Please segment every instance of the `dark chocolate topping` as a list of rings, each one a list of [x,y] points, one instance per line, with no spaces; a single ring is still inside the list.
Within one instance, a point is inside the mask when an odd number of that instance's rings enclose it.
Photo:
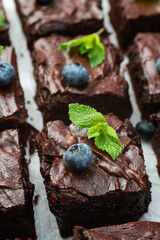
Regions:
[[[21,153],[19,143],[19,139],[17,130],[7,130],[1,133],[0,134],[0,169],[1,169],[0,174],[0,210],[3,208],[7,209],[15,206],[22,205],[25,203],[23,186],[22,179],[21,158]]]
[[[103,12],[101,8],[101,0],[81,0],[77,1],[59,0],[51,0],[51,3],[47,4],[37,4],[35,0],[17,0],[20,4],[22,13],[28,26],[31,26],[31,30],[30,34],[35,35],[45,35],[50,32],[56,31],[56,30],[60,29],[64,30],[66,25],[78,24],[86,20],[90,20],[94,19],[101,20],[103,19]]]
[[[53,165],[48,168],[47,167],[46,163],[42,163],[42,168],[48,169],[44,174],[49,175],[52,186],[58,186],[62,189],[73,189],[83,194],[90,196],[99,196],[104,195],[108,192],[117,190],[126,191],[139,191],[144,189],[146,185],[143,178],[146,176],[146,172],[144,164],[144,160],[139,148],[139,139],[130,129],[130,124],[128,121],[122,122],[115,116],[111,113],[106,116],[108,124],[116,130],[123,147],[123,151],[115,161],[112,160],[108,154],[98,149],[94,144],[93,140],[88,140],[86,136],[86,129],[80,130],[74,125],[67,126],[61,121],[49,122],[37,138],[37,144],[40,144],[44,155],[54,158]],[[93,153],[93,160],[91,165],[86,170],[76,173],[71,171],[66,165],[64,161],[64,155],[69,146],[71,141],[76,142],[84,142],[91,146]],[[132,133],[134,136],[131,137]]]
[[[106,60],[102,64],[95,68],[91,69],[87,56],[78,54],[76,53],[78,52],[73,50],[69,53],[58,49],[59,45],[64,42],[71,40],[71,38],[58,35],[54,34],[49,37],[40,39],[35,42],[34,47],[36,62],[38,70],[39,80],[43,88],[47,88],[51,94],[55,94],[58,92],[64,93],[65,92],[71,92],[75,94],[84,94],[89,96],[92,95],[103,94],[109,91],[113,91],[119,94],[123,93],[124,81],[122,77],[116,76],[119,72],[119,64],[121,60],[121,57],[118,53],[117,49],[111,44],[107,38],[102,38],[102,41],[105,47],[106,51]],[[66,84],[63,80],[61,76],[61,72],[65,64],[71,62],[77,62],[81,64],[86,67],[89,72],[89,83],[82,87],[73,87]],[[114,75],[111,77],[107,76]]]
[[[138,34],[134,40],[134,44],[135,44],[138,50],[141,64],[144,73],[144,77],[147,82],[145,85],[145,89],[147,90],[148,89],[149,94],[158,96],[159,93],[160,95],[160,73],[157,71],[156,66],[157,59],[160,57],[160,34],[155,34],[145,33],[141,33],[143,34]],[[159,12],[160,10],[160,3],[159,5]],[[156,101],[156,96],[155,97],[155,103]]]

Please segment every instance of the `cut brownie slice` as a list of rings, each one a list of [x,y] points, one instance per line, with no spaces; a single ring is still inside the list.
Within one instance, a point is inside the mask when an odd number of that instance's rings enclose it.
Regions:
[[[121,225],[104,227],[100,228],[90,229],[85,229],[82,227],[75,227],[74,232],[74,236],[72,240],[123,240],[121,239],[126,240],[149,239],[159,240],[160,238],[160,223],[156,222],[133,222],[124,224]]]
[[[0,133],[0,170],[1,168],[0,175],[0,239],[4,240],[5,239],[9,238],[13,239],[17,237],[25,239],[28,237],[36,237],[35,231],[32,200],[34,188],[32,184],[29,182],[27,166],[26,160],[24,158],[24,150],[20,140],[18,130],[11,129]]]
[[[46,36],[54,32],[63,34],[68,35],[73,35],[91,33],[96,31],[103,27],[103,12],[101,6],[101,0],[81,0],[77,1],[59,0],[53,0],[48,4],[40,4],[36,3],[36,0],[16,0],[17,10],[19,14],[22,21],[24,31],[27,37],[29,49],[35,40],[43,36]]]
[[[3,51],[2,55],[0,57],[0,61],[11,63],[14,67],[16,71],[16,75],[14,80],[13,80],[11,84],[5,87],[0,87],[0,130],[8,128],[14,128],[18,127],[26,121],[27,116],[27,112],[25,108],[24,101],[24,96],[23,91],[20,84],[18,74],[16,59],[15,51],[14,51],[13,47],[6,47]]]
[[[151,200],[150,185],[144,164],[143,151],[141,147],[140,138],[136,134],[134,129],[129,120],[122,122],[119,118],[112,114],[106,116],[107,123],[116,130],[123,147],[122,152],[114,162],[107,153],[103,152],[96,148],[92,140],[88,140],[85,129],[80,129],[74,125],[67,126],[61,121],[55,121],[47,123],[42,132],[37,135],[36,142],[39,153],[41,168],[42,177],[43,176],[50,208],[51,212],[55,214],[62,236],[67,236],[72,234],[73,227],[77,225],[90,228],[123,223],[137,220],[148,210],[148,206]],[[80,172],[73,172],[67,167],[64,161],[64,155],[69,146],[81,142],[86,143],[91,147],[93,154],[93,160],[90,166],[86,169]]]
[[[160,111],[160,74],[156,68],[156,62],[160,55],[160,34],[144,33],[139,33],[135,38],[133,44],[129,49],[128,54],[130,59],[129,68],[131,74],[133,85],[134,86],[140,110],[141,110],[143,119],[148,119],[151,114]]]
[[[110,13],[111,21],[117,33],[119,41],[120,44],[123,49],[126,49],[129,44],[131,44],[133,39],[137,33],[142,32],[160,32],[159,24],[160,20],[160,1],[158,0],[151,1],[127,0],[109,0],[111,5],[111,9]]]
[[[0,28],[0,45],[1,45],[5,46],[10,45],[9,34],[8,35],[9,26],[6,15],[5,14],[4,9],[2,5],[2,1],[0,0],[0,15],[1,13],[4,18],[4,24],[3,28],[1,25]]]
[[[54,34],[49,37],[42,38],[35,42],[34,46],[34,50],[32,55],[35,68],[35,75],[37,83],[37,93],[36,100],[40,110],[43,114],[44,122],[46,123],[52,120],[63,120],[67,125],[69,121],[68,116],[68,104],[71,103],[76,102],[89,105],[95,108],[104,114],[112,112],[119,116],[122,119],[130,117],[132,110],[128,94],[128,84],[123,78],[119,76],[119,66],[122,59],[122,56],[118,49],[109,42],[108,38],[102,38],[102,41],[105,47],[106,53],[106,58],[104,62],[96,68],[92,69],[86,56],[78,54],[72,51],[69,53],[58,50],[59,44],[72,39],[70,38]],[[89,70],[89,82],[81,87],[73,87],[66,84],[61,76],[61,72],[65,64],[71,62],[76,62],[81,64]]]

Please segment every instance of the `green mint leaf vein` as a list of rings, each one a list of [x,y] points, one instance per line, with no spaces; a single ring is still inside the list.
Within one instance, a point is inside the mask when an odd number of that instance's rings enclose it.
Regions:
[[[1,57],[4,47],[0,45],[0,55]]]
[[[86,54],[88,56],[91,68],[94,68],[101,64],[105,59],[105,49],[103,45],[100,40],[99,35],[102,32],[101,30],[100,33],[94,33],[86,36],[79,39],[73,40],[60,44],[59,49],[59,50],[63,50],[66,51],[68,47],[78,47],[78,51],[79,51],[81,55]]]
[[[0,27],[3,28],[5,27],[5,21],[3,12],[0,12]]]
[[[105,151],[111,156],[114,161],[122,151],[122,146],[120,141],[115,130],[107,124],[106,120],[103,115],[95,110],[95,109],[85,105],[81,105],[77,103],[75,104],[70,104],[69,107],[69,116],[71,121],[75,124],[82,128],[89,128],[87,134],[89,139],[94,137],[95,144],[97,147],[103,151]]]

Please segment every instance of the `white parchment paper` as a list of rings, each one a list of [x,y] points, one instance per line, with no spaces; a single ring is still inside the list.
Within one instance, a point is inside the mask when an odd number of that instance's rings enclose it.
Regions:
[[[16,11],[14,0],[2,0],[10,23],[10,36],[12,43],[16,50],[18,61],[18,66],[21,84],[24,90],[26,107],[28,110],[29,118],[28,116],[27,122],[34,126],[37,130],[41,130],[43,126],[41,113],[37,110],[37,106],[34,100],[36,89],[36,85],[35,80],[33,74],[33,68],[29,51],[27,49],[26,40],[22,30],[21,23]],[[55,218],[51,212],[49,211],[48,202],[46,198],[46,194],[43,183],[43,180],[40,174],[39,167],[39,160],[36,152],[31,158],[31,162],[29,166],[30,176],[30,181],[35,184],[35,195],[40,195],[38,202],[38,204],[34,206],[35,221],[38,240],[61,240]],[[143,216],[140,220],[159,221],[160,223],[160,179],[158,175],[156,166],[157,162],[155,155],[153,151],[150,143],[143,142],[143,147],[147,170],[150,180],[152,183],[152,201],[149,207],[148,213]],[[129,92],[131,101],[133,108],[133,114],[131,118],[133,125],[140,121],[140,114],[135,99],[135,97],[130,80],[130,78],[127,71],[125,71],[124,75],[129,84]],[[105,25],[111,34],[110,36],[111,42],[117,45],[116,35],[110,23],[108,15],[109,8],[109,4],[107,0],[103,0],[103,4],[105,20]],[[125,69],[125,65],[126,65],[129,59],[125,58],[122,64],[122,73]]]

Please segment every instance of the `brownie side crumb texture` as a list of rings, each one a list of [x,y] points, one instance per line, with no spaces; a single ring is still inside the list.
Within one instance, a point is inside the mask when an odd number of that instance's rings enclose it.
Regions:
[[[9,26],[8,22],[4,9],[2,5],[2,1],[0,0],[0,12],[2,12],[4,16],[5,23],[5,27],[0,27],[0,45],[6,46],[10,45],[9,35],[8,30],[9,30]]]
[[[132,83],[136,94],[137,100],[141,113],[143,119],[148,119],[151,114],[156,112],[160,110],[160,74],[156,68],[156,62],[160,55],[160,34],[144,33],[139,33],[135,38],[132,46],[129,48],[128,55],[130,59],[129,66],[129,70],[131,74]]]
[[[142,32],[160,32],[159,26],[160,18],[160,2],[159,0],[151,1],[145,1],[125,0],[109,0],[111,5],[111,9],[110,14],[111,21],[117,33],[118,38],[120,45],[125,51],[127,48],[132,42],[137,33]]]
[[[0,87],[0,129],[1,131],[8,128],[15,128],[19,127],[26,121],[27,115],[27,110],[25,109],[24,98],[24,94],[21,86],[19,81],[17,65],[15,52],[13,47],[6,47],[3,51],[3,52],[0,58],[0,61],[11,63],[14,67],[16,71],[16,75],[14,80],[13,80],[11,84],[5,87]]]
[[[86,229],[82,227],[78,227],[78,226],[74,228],[74,238],[73,236],[72,240],[121,240],[133,240],[142,239],[147,240],[151,239],[158,240],[160,239],[160,223],[158,222],[149,222],[145,221],[147,222],[132,222],[120,225],[115,226],[111,226],[99,228],[91,229]]]
[[[29,178],[27,165],[24,156],[25,153],[18,130],[11,129],[0,133],[0,153],[1,157],[0,162],[0,170],[1,168],[0,177],[0,239],[4,240],[8,238],[13,239],[17,237],[24,239],[30,238],[36,239],[35,227],[34,223],[33,210],[32,197],[33,199],[34,186],[29,182]]]
[[[119,74],[120,69],[120,64],[122,60],[122,54],[116,47],[111,44],[108,38],[101,37],[101,39],[105,47],[106,53],[106,58],[104,62],[96,68],[92,69],[86,56],[78,54],[73,49],[69,53],[67,52],[58,50],[59,44],[72,39],[70,38],[54,34],[49,37],[42,38],[35,42],[34,47],[34,51],[32,52],[32,56],[35,72],[35,76],[37,83],[37,90],[36,101],[43,115],[44,123],[46,123],[52,120],[62,120],[69,125],[68,110],[68,104],[76,102],[88,105],[95,108],[104,114],[111,112],[117,115],[122,119],[131,116],[132,110],[128,94],[128,84]],[[67,85],[61,77],[61,73],[63,66],[70,62],[77,62],[86,67],[89,72],[89,82],[83,86],[79,87],[74,87]]]
[[[40,4],[36,3],[36,0],[16,0],[17,10],[22,21],[22,25],[27,38],[28,43],[28,47],[31,49],[34,41],[41,37],[46,36],[54,32],[61,34],[67,35],[71,35],[86,34],[95,32],[103,27],[103,11],[101,5],[101,0],[81,0],[77,1],[59,0],[53,0],[48,4]]]
[[[77,225],[90,228],[123,223],[138,220],[148,209],[148,205],[151,199],[150,189],[150,185],[144,164],[143,151],[141,147],[140,138],[136,135],[135,130],[132,126],[129,120],[121,121],[117,117],[109,113],[106,117],[108,124],[116,130],[123,147],[123,151],[115,161],[112,161],[108,154],[97,149],[92,141],[87,139],[85,130],[80,130],[72,124],[68,127],[61,121],[49,122],[43,129],[41,133],[37,135],[36,142],[39,154],[41,167],[41,173],[44,179],[50,210],[56,217],[62,236],[67,236],[72,234],[73,227]],[[70,170],[66,165],[63,157],[68,147],[77,142],[85,142],[91,147],[94,155],[92,163],[88,169],[77,173]]]

